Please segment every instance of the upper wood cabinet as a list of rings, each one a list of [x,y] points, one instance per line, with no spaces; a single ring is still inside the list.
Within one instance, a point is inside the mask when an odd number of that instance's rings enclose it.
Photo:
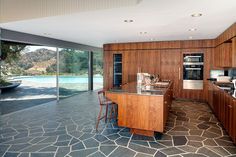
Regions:
[[[236,39],[232,39],[232,42],[227,43],[223,43],[215,48],[214,57],[214,66],[218,68],[225,68],[236,67]]]

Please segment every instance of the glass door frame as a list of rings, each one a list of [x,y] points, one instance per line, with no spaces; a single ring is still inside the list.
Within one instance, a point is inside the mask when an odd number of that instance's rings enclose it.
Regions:
[[[93,51],[84,51],[88,53],[88,91],[93,91]],[[60,54],[59,49],[61,48],[57,47],[56,48],[56,61],[57,59],[56,64],[57,64],[56,79],[56,96],[57,104],[60,100],[59,97],[60,99],[59,84],[60,66],[59,67],[60,62],[60,58],[58,57],[60,57],[59,52]]]

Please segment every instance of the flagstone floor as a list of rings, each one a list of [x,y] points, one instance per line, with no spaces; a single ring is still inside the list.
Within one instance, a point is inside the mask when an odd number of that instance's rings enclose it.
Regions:
[[[10,114],[0,116],[0,156],[9,157],[82,157],[86,156],[95,157],[102,157],[106,156],[113,157],[147,157],[151,156],[162,157],[166,156],[177,157],[199,157],[207,156],[211,157],[226,156],[236,156],[236,147],[218,121],[212,113],[207,104],[188,101],[174,101],[171,109],[164,134],[157,133],[155,137],[148,137],[130,134],[129,129],[118,127],[114,121],[106,124],[103,121],[99,126],[99,130],[97,133],[94,128],[99,107],[96,92],[87,92],[82,94],[62,100],[59,104],[53,102],[31,108]]]

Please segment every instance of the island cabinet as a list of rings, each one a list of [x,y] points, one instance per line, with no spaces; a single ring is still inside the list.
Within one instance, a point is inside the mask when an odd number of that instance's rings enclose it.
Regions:
[[[209,101],[210,106],[212,106],[213,111],[215,114],[215,115],[223,125],[227,132],[235,143],[236,143],[236,98],[235,98],[231,95],[218,87],[219,86],[213,85],[213,89],[212,94],[213,98],[213,102],[211,102]]]
[[[149,91],[142,91],[137,89],[137,85],[134,81],[134,83],[129,83],[120,87],[120,89],[115,88],[109,90],[105,93],[107,97],[118,105],[118,126],[126,127],[130,129],[132,133],[139,134],[147,136],[153,136],[155,132],[164,132],[165,123],[166,123],[170,106],[172,102],[172,83],[166,88],[161,88]]]

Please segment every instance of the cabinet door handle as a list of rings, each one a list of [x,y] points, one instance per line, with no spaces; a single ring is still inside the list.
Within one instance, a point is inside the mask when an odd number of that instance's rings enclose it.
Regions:
[[[179,69],[179,80],[181,79],[180,76],[181,78],[180,73],[180,66]]]

